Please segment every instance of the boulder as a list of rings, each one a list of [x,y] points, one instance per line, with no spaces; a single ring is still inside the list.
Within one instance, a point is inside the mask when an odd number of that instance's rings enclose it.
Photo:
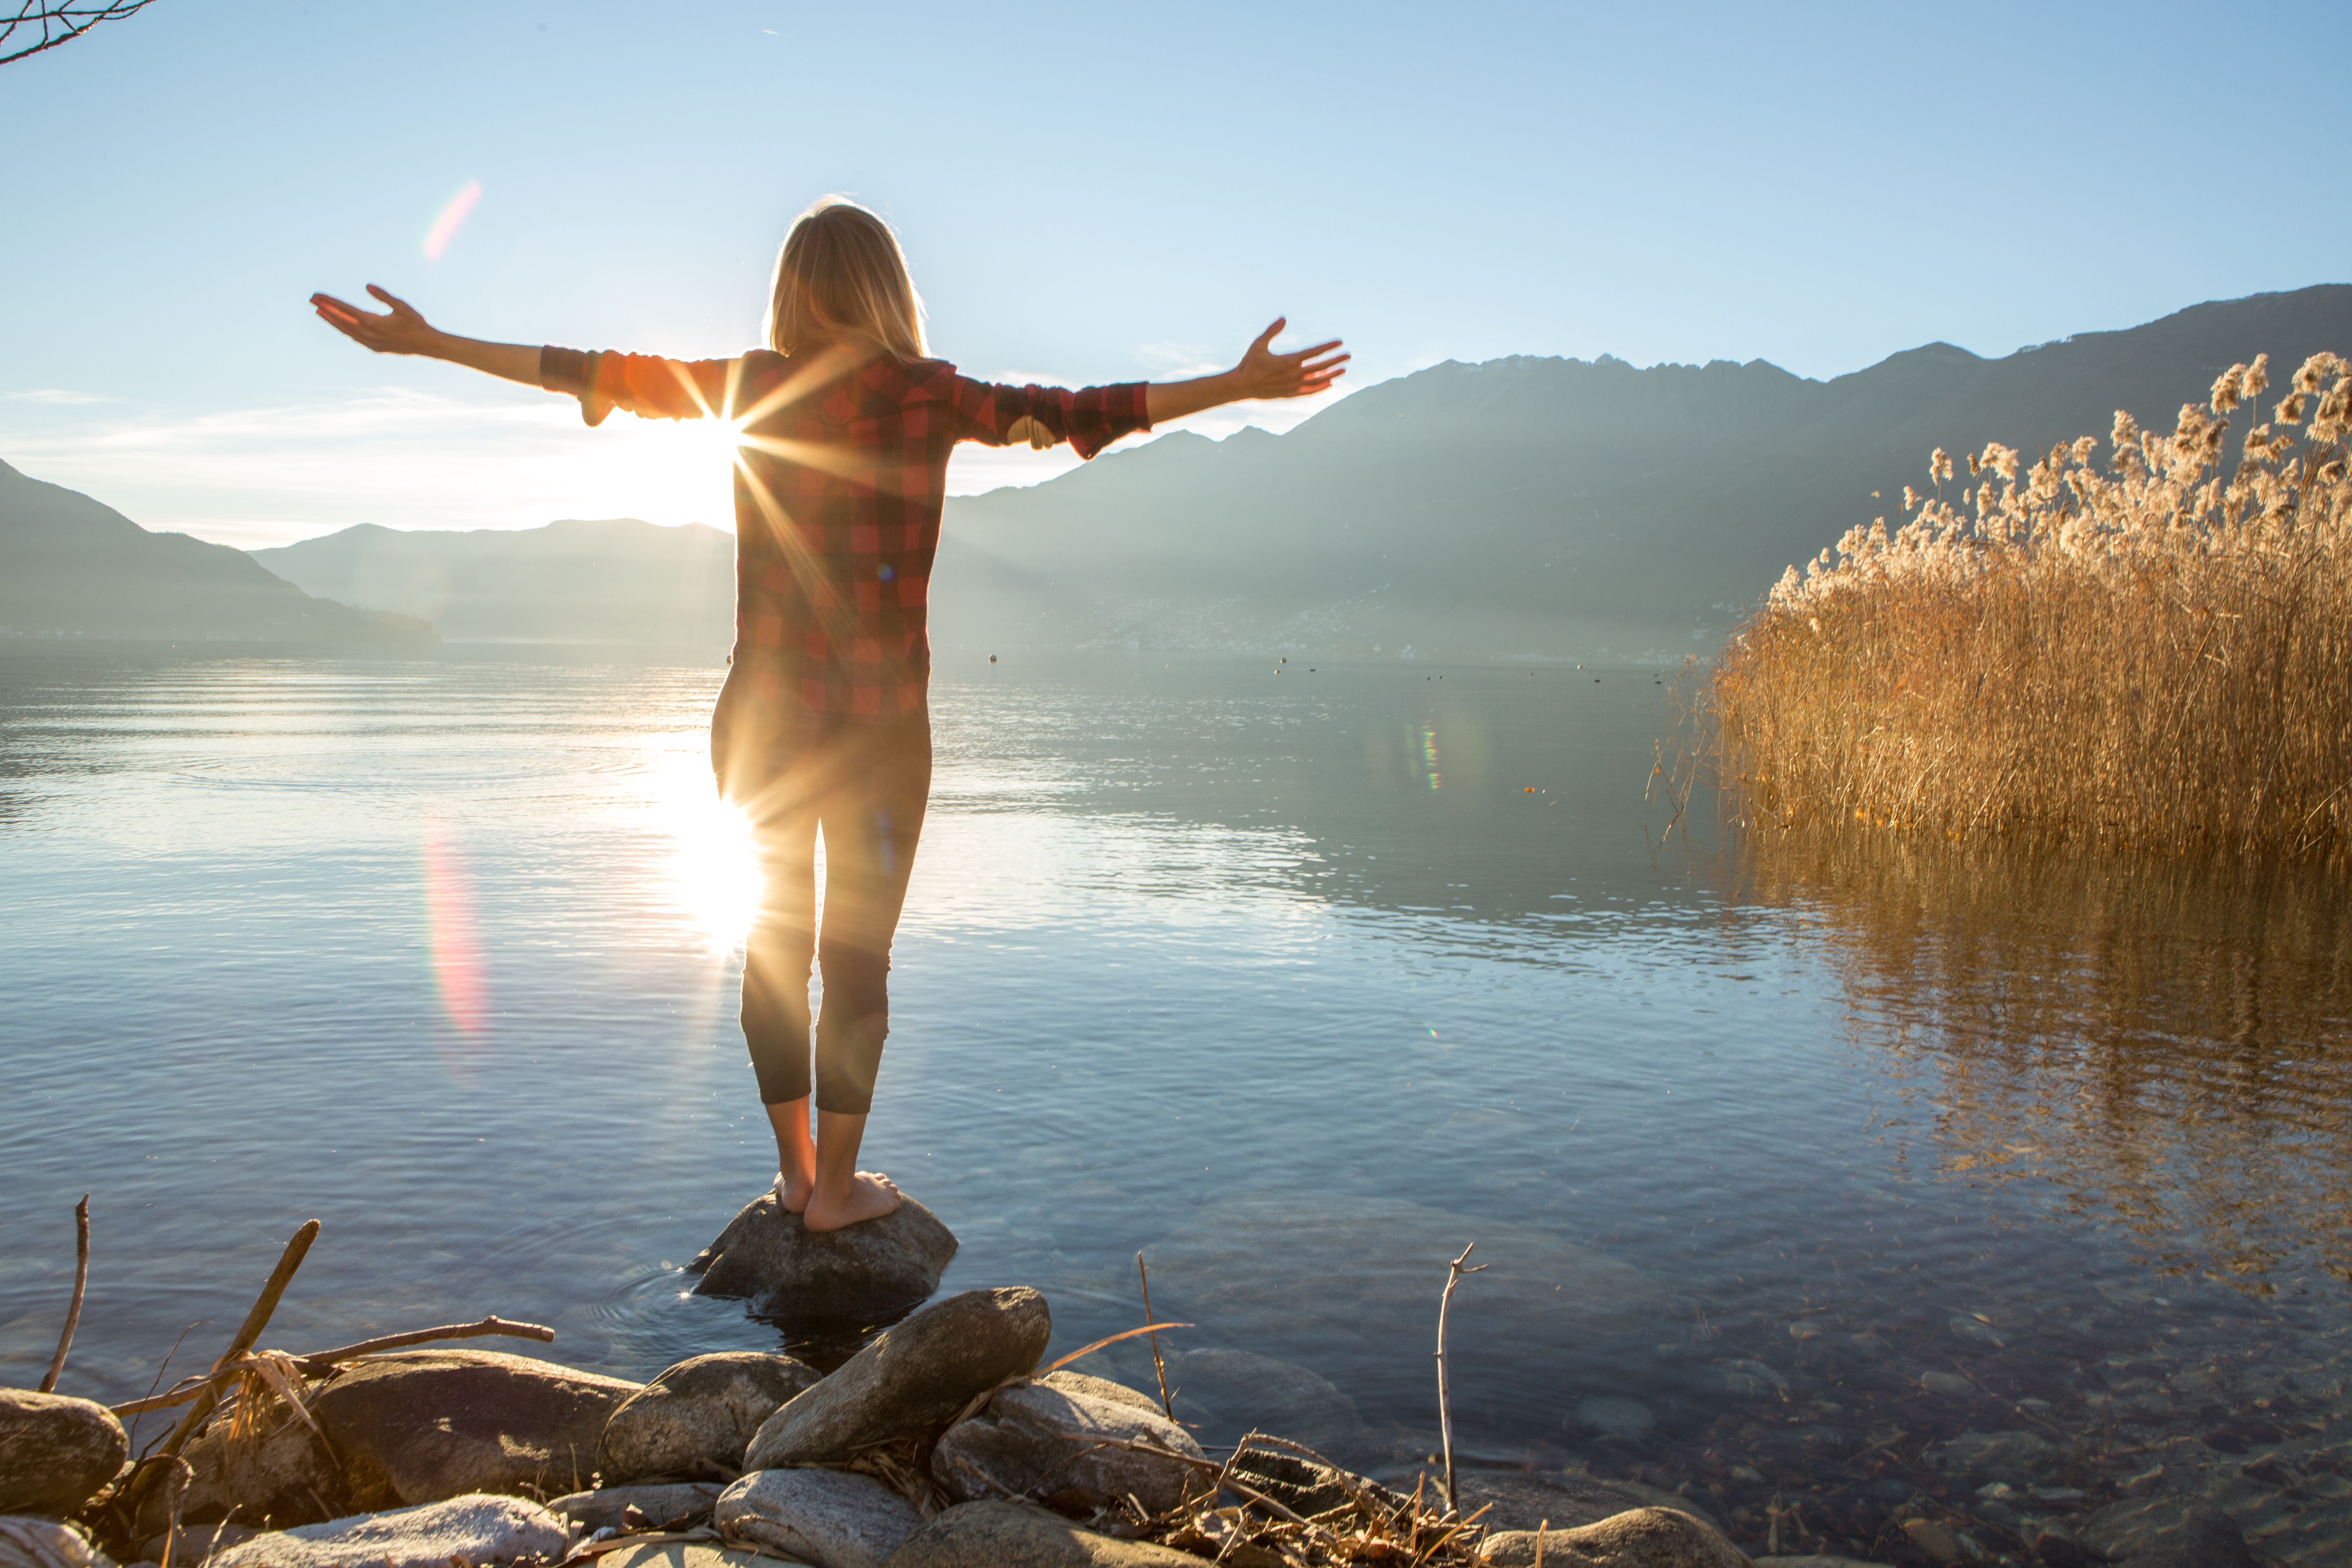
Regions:
[[[1245,1351],[1226,1348],[1169,1352],[1165,1357],[1169,1380],[1180,1417],[1213,1428],[1230,1441],[1253,1429],[1274,1432],[1312,1444],[1321,1437],[1359,1428],[1362,1423],[1353,1401],[1326,1378],[1304,1366]]]
[[[844,1460],[857,1449],[956,1418],[974,1398],[1011,1377],[1033,1372],[1051,1335],[1050,1314],[1043,1295],[1024,1287],[963,1292],[936,1303],[887,1330],[835,1372],[793,1399],[761,1426],[741,1462],[746,1471]]]
[[[0,1515],[67,1515],[75,1512],[114,1479],[128,1458],[128,1439],[120,1423],[106,1407],[88,1400],[19,1389],[0,1389]]]
[[[75,1529],[57,1520],[37,1517],[0,1515],[0,1568],[114,1568],[110,1561]]]
[[[754,1471],[727,1488],[718,1500],[713,1520],[725,1536],[745,1540],[821,1568],[879,1568],[922,1523],[921,1516],[905,1499],[868,1475],[832,1469],[801,1468]]]
[[[262,1533],[213,1556],[207,1568],[448,1568],[454,1557],[478,1566],[536,1557],[555,1561],[564,1556],[569,1538],[563,1522],[545,1509],[518,1498],[469,1495],[388,1512],[353,1516],[284,1531]]]
[[[434,1501],[469,1493],[530,1490],[541,1496],[579,1491],[601,1469],[601,1436],[613,1415],[639,1385],[520,1356],[467,1350],[427,1350],[383,1355],[359,1363],[313,1395],[310,1410],[343,1457],[350,1507],[362,1510]]]
[[[2081,1542],[2126,1568],[2253,1568],[2257,1561],[2236,1525],[2209,1503],[2173,1495],[2116,1502],[2083,1519],[2077,1531]]]
[[[1884,1564],[1832,1554],[1809,1553],[1811,1554],[1770,1556],[1752,1559],[1756,1568],[1886,1568]]]
[[[1704,1505],[1663,1489],[1623,1479],[1602,1479],[1576,1470],[1540,1475],[1468,1470],[1456,1475],[1460,1510],[1466,1515],[1486,1508],[1482,1521],[1496,1531],[1533,1531],[1547,1521],[1555,1528],[1575,1528],[1596,1523],[1633,1510],[1663,1508],[1687,1513],[1718,1531],[1722,1524]],[[1441,1476],[1432,1469],[1425,1484],[1427,1496],[1440,1496]],[[1409,1480],[1398,1489],[1409,1493],[1413,1488]]]
[[[1157,1396],[1106,1378],[1065,1369],[1048,1373],[1035,1381],[1041,1386],[1056,1388],[1068,1393],[1126,1405],[1157,1413],[1164,1413]]]
[[[1962,1471],[1975,1480],[2022,1482],[2055,1470],[2066,1458],[2066,1451],[2036,1434],[2025,1431],[1986,1433],[1971,1429],[1948,1441],[1929,1446],[1925,1452],[1927,1461],[1937,1468]]]
[[[684,1530],[708,1523],[722,1487],[716,1483],[683,1483],[665,1485],[627,1485],[561,1496],[547,1504],[549,1510],[567,1519],[575,1530],[585,1533],[610,1527],[616,1531],[644,1527],[657,1530]]]
[[[1203,1559],[1156,1544],[1116,1540],[1084,1529],[1067,1519],[1039,1507],[1000,1501],[979,1501],[949,1508],[924,1523],[888,1559],[885,1568],[1201,1568]]]
[[[949,1428],[934,1447],[930,1470],[944,1490],[960,1502],[1008,1495],[1042,1499],[1074,1489],[1097,1508],[1130,1494],[1153,1515],[1176,1507],[1189,1490],[1205,1490],[1201,1469],[1184,1460],[1204,1460],[1202,1449],[1189,1433],[1157,1411],[1031,1383],[1000,1390],[977,1415]],[[1168,1458],[1121,1447],[1096,1446],[1104,1439],[1162,1447],[1181,1458]]]
[[[1282,1449],[1253,1446],[1231,1462],[1232,1476],[1302,1516],[1313,1517],[1364,1498],[1382,1510],[1393,1510],[1406,1506],[1411,1500],[1376,1482]]]
[[[229,1441],[224,1424],[216,1423],[188,1443],[182,1455],[192,1469],[189,1483],[180,1500],[183,1524],[210,1526],[225,1521],[254,1530],[310,1524],[329,1519],[350,1505],[342,1476],[315,1434],[281,1406],[275,1415],[278,1424],[257,1437]],[[136,1525],[140,1537],[160,1537],[169,1526],[171,1498],[165,1487],[147,1487],[139,1500]]]
[[[725,1549],[709,1542],[694,1541],[625,1546],[596,1557],[594,1568],[774,1568],[777,1559],[752,1552]]]
[[[262,1532],[257,1530],[227,1522],[215,1522],[199,1525],[184,1525],[170,1534],[159,1534],[140,1543],[139,1553],[141,1563],[163,1563],[166,1559],[176,1567],[206,1563],[214,1553],[224,1552]]]
[[[927,1207],[908,1197],[890,1215],[826,1233],[810,1232],[800,1216],[784,1211],[772,1190],[748,1204],[686,1268],[699,1278],[696,1294],[745,1299],[756,1315],[777,1321],[807,1326],[865,1325],[893,1321],[919,1305],[933,1292],[959,1245],[951,1232]]]
[[[791,1355],[737,1351],[696,1356],[667,1369],[615,1409],[602,1436],[604,1468],[608,1479],[629,1480],[653,1477],[712,1475],[715,1468],[723,1468],[725,1479],[733,1479],[750,1440],[771,1415],[820,1380],[820,1373]]]
[[[1751,1568],[1750,1560],[1724,1536],[1685,1511],[1663,1508],[1643,1508],[1571,1529],[1542,1531],[1539,1542],[1544,1560],[1579,1568]],[[1485,1561],[1502,1568],[1526,1568],[1538,1561],[1538,1534],[1534,1531],[1514,1531],[1490,1535],[1481,1550]]]

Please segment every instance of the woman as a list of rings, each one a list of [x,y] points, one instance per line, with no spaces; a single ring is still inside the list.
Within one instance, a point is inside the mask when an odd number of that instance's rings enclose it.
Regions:
[[[777,1194],[813,1231],[830,1231],[893,1212],[901,1198],[887,1175],[855,1169],[887,1028],[886,973],[928,797],[930,766],[926,604],[950,456],[956,442],[1069,444],[1086,458],[1129,433],[1235,400],[1314,395],[1343,373],[1337,340],[1294,354],[1271,352],[1278,319],[1227,373],[1186,382],[1066,389],[980,384],[924,355],[920,305],[894,234],[876,215],[828,197],[798,219],[776,260],[765,350],[702,362],[478,342],[438,331],[405,303],[371,284],[382,316],[320,293],[310,300],[320,317],[373,352],[427,355],[577,397],[591,426],[616,407],[646,417],[736,420],[737,609],[731,665],[713,713],[710,752],[720,789],[751,821],[765,883],[747,946],[740,1019],[778,1148]],[[824,981],[812,1078],[808,982],[813,956]],[[821,832],[828,865],[822,929],[816,930],[814,854]]]

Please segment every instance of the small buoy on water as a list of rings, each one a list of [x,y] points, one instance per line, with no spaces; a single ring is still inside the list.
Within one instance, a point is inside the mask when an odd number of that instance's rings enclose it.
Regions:
[[[989,656],[988,663],[994,664],[998,662],[998,657],[992,654]]]

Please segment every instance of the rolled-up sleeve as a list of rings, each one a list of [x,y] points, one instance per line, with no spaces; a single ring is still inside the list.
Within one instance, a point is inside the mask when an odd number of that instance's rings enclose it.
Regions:
[[[659,356],[580,351],[548,344],[541,349],[539,381],[545,390],[578,398],[585,424],[596,426],[615,408],[647,417],[688,419],[716,414],[724,406],[736,361],[729,360],[681,362]]]
[[[955,437],[1001,447],[1012,439],[1013,427],[1024,418],[1034,421],[1058,442],[1066,440],[1080,458],[1089,458],[1125,435],[1150,431],[1146,383],[1119,384],[1073,390],[1031,384],[1023,386],[984,383],[959,375],[954,382]]]

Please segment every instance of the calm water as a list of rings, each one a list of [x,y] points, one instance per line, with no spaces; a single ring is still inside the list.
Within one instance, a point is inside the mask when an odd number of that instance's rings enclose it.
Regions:
[[[1200,1327],[1170,1335],[1182,1413],[1215,1438],[1254,1421],[1308,1433],[1367,1468],[1409,1465],[1435,1444],[1431,1336],[1447,1257],[1479,1243],[1456,1312],[1456,1430],[1483,1464],[1538,1471],[1574,1467],[1685,1491],[1746,1542],[1919,1561],[1897,1518],[1938,1518],[1997,1553],[2124,1497],[2185,1491],[2228,1506],[2272,1561],[2352,1555],[2352,1315],[2347,1312],[2352,919],[2326,881],[2018,861],[1910,847],[1740,843],[1700,798],[1685,836],[1643,795],[1668,695],[1651,672],[1288,666],[1107,656],[943,668],[934,692],[940,767],[894,973],[894,1029],[867,1149],[962,1238],[946,1288],[1032,1283],[1054,1304],[1057,1352],[1139,1322],[1133,1255],[1150,1258],[1155,1307]],[[70,1285],[72,1202],[92,1193],[93,1282],[66,1391],[132,1398],[192,1323],[180,1370],[215,1354],[289,1232],[314,1215],[325,1230],[267,1337],[293,1351],[493,1311],[555,1325],[554,1358],[641,1378],[692,1352],[780,1342],[732,1305],[684,1297],[677,1269],[769,1178],[773,1156],[732,1018],[743,875],[730,826],[709,800],[701,725],[721,670],[449,649],[430,661],[194,658],[122,652],[0,655],[0,1381],[37,1379]],[[2047,1439],[2005,1492],[1936,1446],[1970,1430]],[[1149,1357],[1128,1344],[1097,1369],[1148,1381]]]

